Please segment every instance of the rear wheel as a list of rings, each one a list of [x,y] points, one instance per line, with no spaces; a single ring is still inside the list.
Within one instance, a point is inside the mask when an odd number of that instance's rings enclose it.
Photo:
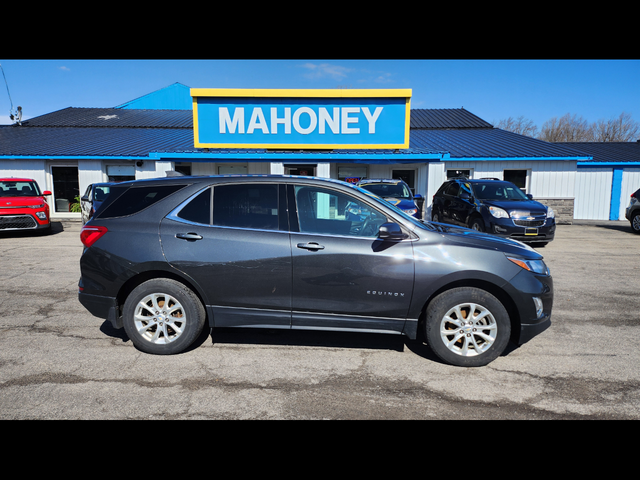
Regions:
[[[456,366],[477,367],[486,365],[498,357],[504,350],[508,344],[511,332],[511,325],[507,311],[499,300],[487,291],[471,287],[462,287],[449,290],[437,296],[428,306],[425,324],[425,335],[429,346],[437,356],[446,362]]]
[[[168,279],[154,279],[143,283],[134,289],[126,299],[123,310],[123,322],[125,331],[136,347],[145,352],[155,354],[175,354],[183,351],[190,346],[202,331],[206,317],[203,305],[195,294],[188,288],[179,282]]]
[[[633,233],[640,234],[640,211],[638,211],[632,215],[630,222]]]

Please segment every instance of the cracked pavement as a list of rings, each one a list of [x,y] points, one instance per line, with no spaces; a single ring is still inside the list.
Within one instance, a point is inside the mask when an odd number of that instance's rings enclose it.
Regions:
[[[488,366],[476,369],[455,368],[441,363],[421,340],[411,341],[400,336],[353,333],[227,329],[205,332],[188,352],[173,356],[152,356],[137,351],[123,331],[89,314],[76,300],[81,246],[79,238],[80,222],[55,222],[52,236],[0,233],[0,260],[2,279],[0,297],[0,419],[350,419],[354,420],[533,419],[640,419],[640,377],[638,343],[640,332],[640,297],[634,282],[640,272],[640,238],[630,232],[627,222],[603,222],[559,225],[555,240],[541,250],[554,278],[555,296],[551,328],[519,348],[512,348]]]

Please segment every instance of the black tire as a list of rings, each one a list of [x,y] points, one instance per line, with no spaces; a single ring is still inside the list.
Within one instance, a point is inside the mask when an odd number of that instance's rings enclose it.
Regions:
[[[634,233],[639,234],[640,234],[640,211],[636,211],[632,216],[630,222],[631,228]]]
[[[470,221],[469,228],[481,232],[485,232],[485,228],[484,223],[482,219],[478,217],[475,217]]]
[[[511,323],[506,309],[496,297],[484,290],[471,287],[459,287],[444,292],[432,300],[427,309],[424,328],[427,344],[440,359],[452,365],[466,367],[478,367],[487,365],[503,353],[508,344],[511,332]],[[475,321],[467,321],[472,304],[476,317],[483,315]],[[457,320],[459,313],[462,318]]]
[[[186,286],[176,281],[168,279],[154,279],[142,283],[131,292],[125,302],[123,310],[123,322],[126,333],[137,348],[148,353],[162,355],[176,354],[184,351],[198,338],[203,329],[206,316],[204,308],[198,297]],[[155,304],[158,308],[153,308]]]

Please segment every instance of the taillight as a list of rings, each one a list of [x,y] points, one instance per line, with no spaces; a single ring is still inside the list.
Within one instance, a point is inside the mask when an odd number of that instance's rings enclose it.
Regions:
[[[81,242],[88,248],[90,247],[100,238],[108,231],[106,227],[100,226],[85,226],[81,228],[80,236]]]

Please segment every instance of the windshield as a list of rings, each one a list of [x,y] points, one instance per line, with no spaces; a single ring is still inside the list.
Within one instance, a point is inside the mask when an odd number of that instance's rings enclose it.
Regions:
[[[521,200],[528,201],[529,199],[523,191],[512,183],[488,183],[486,184],[473,184],[474,197],[481,200]]]
[[[38,196],[42,194],[36,182],[30,181],[0,181],[0,197],[17,196],[15,197],[26,196]]]
[[[385,198],[394,197],[392,198],[407,199],[411,199],[411,193],[405,184],[400,183],[396,184],[384,183],[377,184],[369,184],[361,185],[361,187],[371,192],[380,197]]]

